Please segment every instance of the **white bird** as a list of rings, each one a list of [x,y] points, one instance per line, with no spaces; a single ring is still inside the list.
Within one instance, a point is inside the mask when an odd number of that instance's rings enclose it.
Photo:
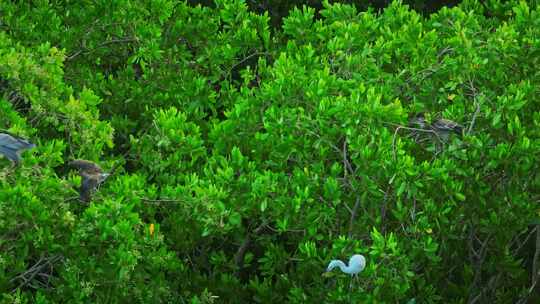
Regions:
[[[350,289],[352,286],[352,278],[365,269],[366,263],[365,256],[358,254],[356,254],[351,257],[347,266],[343,261],[339,260],[331,260],[327,268],[326,272],[332,271],[333,269],[338,267],[343,272],[351,275],[351,282]]]
[[[329,264],[326,271],[328,272],[333,270],[335,268],[339,267],[341,271],[347,274],[354,275],[358,274],[360,272],[364,269],[366,265],[366,261],[364,256],[359,254],[355,254],[350,258],[348,266],[346,266],[344,262],[340,260],[332,260]]]

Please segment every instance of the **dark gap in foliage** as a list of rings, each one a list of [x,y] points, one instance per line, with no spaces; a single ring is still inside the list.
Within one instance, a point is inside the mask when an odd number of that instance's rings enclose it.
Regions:
[[[258,14],[263,14],[267,11],[271,21],[271,25],[274,29],[282,27],[282,19],[288,16],[290,11],[296,7],[301,9],[304,5],[316,9],[315,18],[319,20],[320,16],[319,11],[323,9],[323,1],[309,0],[290,1],[282,0],[245,0],[250,9]],[[407,4],[411,8],[424,15],[428,15],[437,11],[443,7],[452,7],[461,3],[461,0],[441,0],[437,1],[421,0],[405,0],[403,4]],[[372,0],[368,1],[356,0],[351,0],[339,1],[331,0],[330,3],[340,3],[353,5],[362,12],[372,8],[379,12],[392,3],[392,0]],[[188,3],[194,6],[198,4],[212,8],[216,7],[214,1],[210,0],[189,0]]]
[[[8,102],[12,104],[14,110],[20,114],[24,117],[28,116],[31,108],[31,104],[22,94],[12,87],[7,79],[0,77],[0,92]]]
[[[33,295],[35,295],[37,291],[47,289],[52,287],[54,282],[59,276],[57,264],[61,263],[63,258],[59,255],[48,256],[48,257],[42,255],[40,258],[31,256],[26,263],[27,269],[10,280],[12,286],[29,292]]]

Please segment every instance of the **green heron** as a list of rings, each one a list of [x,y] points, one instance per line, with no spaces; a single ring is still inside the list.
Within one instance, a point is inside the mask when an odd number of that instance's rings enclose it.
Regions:
[[[414,128],[412,131],[412,135],[413,135],[416,142],[418,142],[422,135],[422,131],[419,130],[426,130],[428,125],[425,119],[425,117],[424,113],[419,113],[409,120],[409,126],[410,128]]]
[[[409,127],[411,128],[423,130],[430,131],[434,132],[439,138],[441,140],[446,142],[449,137],[450,133],[455,133],[462,137],[463,127],[457,123],[451,120],[440,118],[434,121],[430,125],[425,118],[425,113],[419,113],[409,120]],[[413,134],[415,135],[415,139],[418,139],[420,132],[417,130],[413,130]]]
[[[456,135],[462,136],[463,134],[463,127],[457,123],[451,120],[450,120],[442,118],[435,120],[430,126],[432,130],[436,132],[436,134],[442,138],[446,141],[452,132],[458,134]]]
[[[413,118],[409,120],[409,126],[412,128],[421,129],[425,130],[427,125],[427,122],[426,122],[424,113],[420,113],[416,115]]]
[[[107,173],[104,173],[102,169],[96,164],[90,161],[77,159],[70,162],[69,165],[72,167],[77,168],[82,179],[81,185],[79,191],[80,196],[80,200],[84,202],[90,202],[92,193],[98,188],[100,184],[104,182],[106,178],[111,174]]]
[[[27,140],[6,132],[0,132],[0,154],[2,154],[16,165],[18,165],[21,159],[20,154],[24,151],[35,147],[35,145]]]

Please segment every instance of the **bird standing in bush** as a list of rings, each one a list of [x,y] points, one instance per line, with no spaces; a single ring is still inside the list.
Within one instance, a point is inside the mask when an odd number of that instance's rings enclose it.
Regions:
[[[96,164],[90,161],[77,159],[68,163],[72,167],[77,168],[82,179],[81,184],[79,191],[80,196],[80,200],[84,202],[90,202],[92,193],[98,188],[100,184],[104,182],[109,175],[109,173],[104,173],[102,169]]]
[[[360,254],[354,254],[350,259],[347,266],[343,261],[339,260],[331,260],[328,266],[326,272],[332,271],[335,268],[339,268],[343,272],[351,275],[351,282],[350,289],[352,286],[352,278],[362,271],[363,271],[366,265],[366,261],[364,256]]]
[[[27,140],[16,136],[11,134],[2,132],[0,135],[0,153],[2,154],[16,165],[20,164],[20,154],[24,151],[35,147],[35,145]]]
[[[409,120],[409,127],[415,129],[411,131],[413,136],[414,136],[414,141],[419,142],[421,138],[423,130],[426,130],[427,123],[425,119],[425,117],[423,113],[419,113]]]

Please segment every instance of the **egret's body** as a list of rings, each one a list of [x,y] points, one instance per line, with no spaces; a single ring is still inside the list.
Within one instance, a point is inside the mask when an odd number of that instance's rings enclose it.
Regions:
[[[20,163],[20,154],[24,151],[35,147],[35,145],[27,140],[7,133],[0,133],[0,154],[2,154],[16,165]]]
[[[362,255],[356,254],[351,257],[348,265],[344,265],[346,264],[340,260],[332,260],[329,264],[327,268],[327,271],[331,271],[335,268],[339,267],[341,271],[347,274],[354,275],[358,274],[360,272],[365,268],[366,262],[365,257]]]
[[[339,268],[343,272],[347,274],[351,275],[351,283],[349,288],[352,288],[352,277],[356,276],[362,271],[363,271],[366,265],[366,261],[364,256],[359,254],[354,254],[350,259],[347,266],[343,261],[339,260],[334,260],[330,261],[326,271],[328,272],[334,270],[332,269]]]

